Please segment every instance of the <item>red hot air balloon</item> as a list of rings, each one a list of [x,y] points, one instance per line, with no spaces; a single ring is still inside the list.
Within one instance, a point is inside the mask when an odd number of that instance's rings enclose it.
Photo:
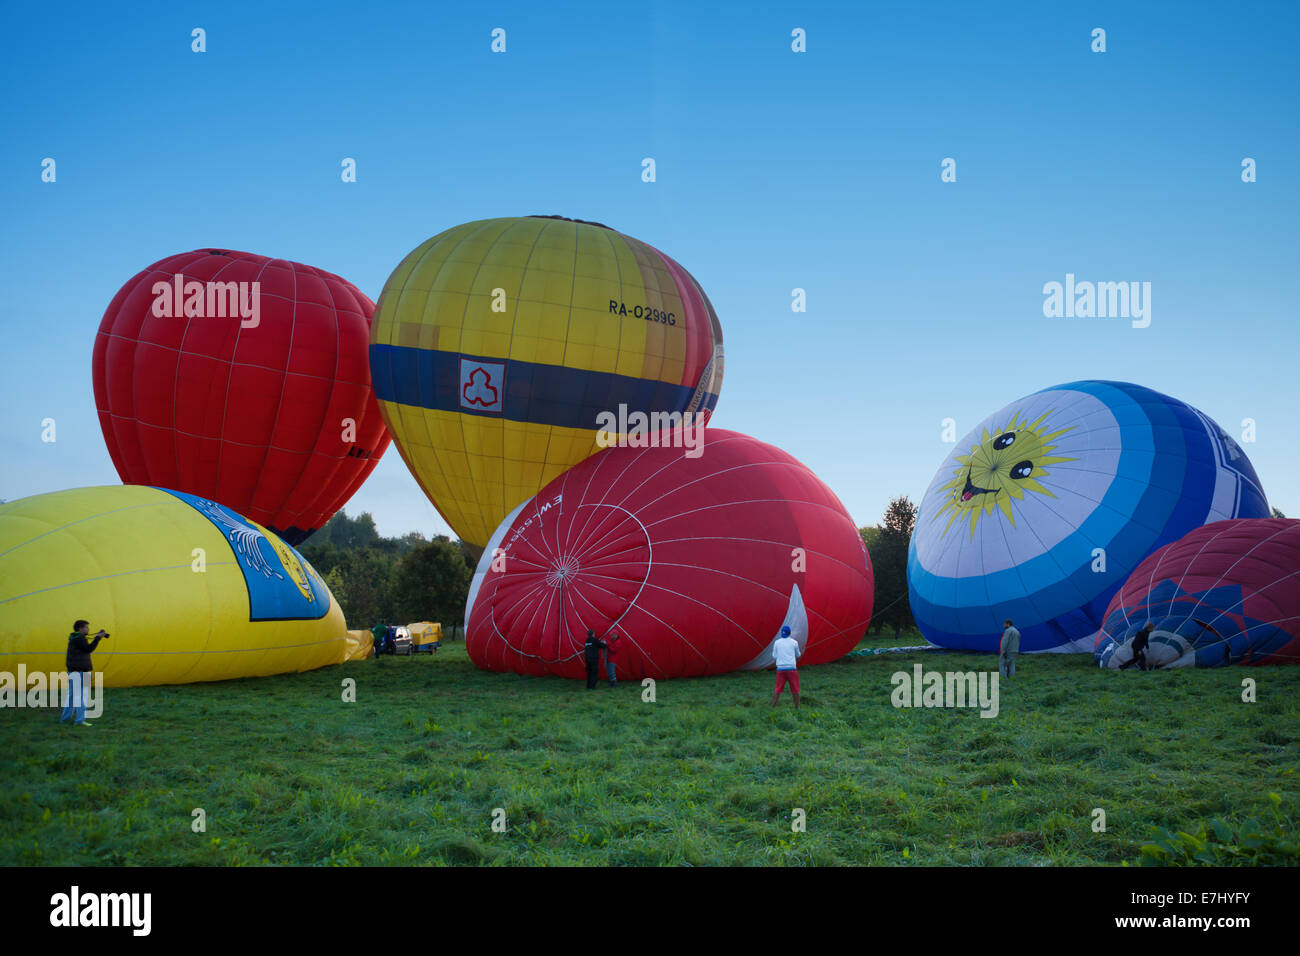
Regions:
[[[341,277],[307,265],[238,251],[206,248],[162,259],[136,275],[118,291],[101,321],[93,353],[93,381],[100,422],[112,460],[123,482],[168,488],[214,500],[241,513],[297,545],[341,508],[374,468],[390,440],[371,388],[368,359],[369,324],[375,303]]]
[[[698,676],[771,665],[770,645],[784,621],[806,648],[800,664],[816,664],[840,658],[858,643],[870,622],[873,597],[873,575],[859,532],[835,495],[803,464],[779,449],[734,432],[707,428],[697,457],[678,447],[609,447],[563,473],[505,519],[486,548],[468,599],[466,648],[474,663],[489,670],[582,677],[582,647],[588,627],[603,638],[615,629],[625,638],[616,660],[618,677],[628,679]]]
[[[1099,666],[1113,669],[1195,667],[1300,663],[1300,520],[1264,518],[1217,521],[1196,529],[1151,554],[1134,570],[1110,604],[1096,642],[1095,658]],[[1149,622],[1151,630],[1144,642],[1139,635]]]

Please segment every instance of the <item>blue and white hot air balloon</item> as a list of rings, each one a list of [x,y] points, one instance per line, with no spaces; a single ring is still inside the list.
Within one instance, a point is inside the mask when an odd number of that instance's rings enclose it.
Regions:
[[[1267,517],[1270,511],[1258,479],[1244,452],[1215,422],[1191,406],[1142,386],[1119,382],[1083,381],[1043,389],[990,415],[955,446],[922,498],[909,551],[908,580],[912,614],[930,643],[955,648],[996,652],[1005,619],[1011,618],[1022,635],[1021,651],[1091,652],[1109,601],[1132,570],[1149,554],[1195,528],[1222,519]]]

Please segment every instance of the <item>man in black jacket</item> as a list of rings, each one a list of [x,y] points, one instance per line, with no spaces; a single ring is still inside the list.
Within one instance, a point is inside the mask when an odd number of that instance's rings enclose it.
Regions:
[[[599,678],[599,666],[600,650],[608,647],[606,643],[596,638],[592,629],[588,629],[586,641],[583,648],[588,690],[595,689]]]
[[[74,632],[69,635],[66,659],[66,665],[69,681],[67,701],[62,713],[60,723],[72,718],[76,725],[91,726],[85,719],[86,694],[93,667],[91,655],[101,641],[110,635],[101,628],[92,640],[88,640],[89,624],[86,620],[77,620],[74,624]]]
[[[1146,652],[1149,647],[1149,638],[1155,626],[1152,622],[1148,621],[1134,638],[1131,644],[1131,651],[1132,655],[1129,661],[1122,665],[1119,669],[1125,669],[1136,664],[1140,670],[1147,670]]]

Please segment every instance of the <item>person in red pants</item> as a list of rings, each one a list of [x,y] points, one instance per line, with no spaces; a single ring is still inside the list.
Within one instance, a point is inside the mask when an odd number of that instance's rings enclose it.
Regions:
[[[797,670],[797,659],[800,653],[798,641],[792,637],[789,626],[782,626],[780,635],[773,645],[773,652],[776,664],[776,683],[771,702],[772,706],[776,706],[779,697],[788,682],[795,708],[799,707],[800,689],[799,678]]]

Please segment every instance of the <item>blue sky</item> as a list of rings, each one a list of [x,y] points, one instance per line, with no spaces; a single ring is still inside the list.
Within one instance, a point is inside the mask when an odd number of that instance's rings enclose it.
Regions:
[[[891,495],[920,497],[947,453],[939,423],[951,416],[960,435],[1007,402],[1046,386],[1089,377],[1139,382],[1198,406],[1238,438],[1243,418],[1255,419],[1258,440],[1244,445],[1274,506],[1300,517],[1300,385],[1296,312],[1300,68],[1295,56],[1300,10],[1295,4],[1021,4],[884,7],[850,4],[451,4],[147,4],[13,7],[0,40],[4,135],[0,140],[0,337],[0,499],[117,480],[96,419],[89,366],[96,327],[116,289],[142,267],[167,255],[211,244],[304,262],[342,274],[376,299],[390,270],[419,242],[461,221],[551,212],[604,222],[673,255],[703,284],[722,320],[728,364],[715,424],[752,434],[800,457],[839,495],[859,525],[878,521]],[[1082,280],[1151,282],[1151,327],[1135,330],[1126,319],[1045,319],[1042,286],[1070,273]],[[347,508],[373,511],[383,534],[447,531],[393,450]],[[190,52],[190,29],[206,28],[208,53]],[[342,158],[357,159],[358,182],[340,182]],[[507,53],[490,53],[493,27],[507,30]],[[57,183],[41,183],[42,158],[57,159]],[[807,53],[790,51],[792,28],[807,30]],[[957,182],[939,181],[944,157],[957,160]],[[1257,161],[1258,182],[1241,182],[1242,158]],[[41,419],[57,420],[57,442],[41,442]],[[1090,51],[1093,28],[1106,29],[1107,52]],[[657,182],[640,180],[645,156],[657,160]],[[793,288],[806,289],[807,312],[791,312]]]

